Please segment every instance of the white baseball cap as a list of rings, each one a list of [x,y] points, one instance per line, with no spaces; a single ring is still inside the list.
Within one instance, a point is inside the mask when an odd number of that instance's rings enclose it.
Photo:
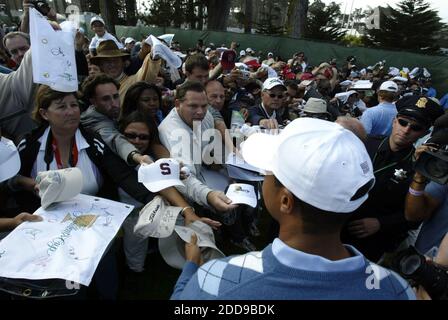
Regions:
[[[129,37],[125,39],[125,45],[129,44],[136,41],[135,40],[135,39],[131,37]]]
[[[349,97],[355,94],[357,95],[359,94],[358,92],[354,90],[351,90],[349,91],[338,93],[334,96],[339,99],[339,100],[345,104],[348,101]]]
[[[408,82],[408,79],[404,77],[398,76],[395,77],[391,79],[391,80],[395,82],[395,81],[404,82]]]
[[[271,135],[259,133],[250,136],[242,145],[242,153],[244,158],[248,163],[273,173],[282,184],[299,199],[321,210],[338,213],[350,213],[358,209],[368,197],[367,193],[373,186],[375,181],[372,163],[363,143],[350,131],[345,129],[338,124],[323,120],[311,118],[301,118],[293,121],[278,135]]]
[[[232,200],[232,204],[245,204],[250,206],[254,208],[257,206],[257,197],[255,191],[254,186],[247,184],[242,184],[236,183],[238,184],[230,184],[226,194],[227,197]]]
[[[165,262],[173,268],[182,269],[186,261],[185,256],[185,243],[191,241],[191,237],[194,232],[197,236],[197,244],[201,251],[201,253],[204,263],[211,260],[225,257],[224,253],[216,247],[213,231],[210,226],[198,220],[186,226],[175,226],[171,236],[159,239],[159,250]]]
[[[95,22],[98,21],[102,23],[104,26],[105,24],[104,20],[100,17],[98,16],[96,16],[92,18],[90,22],[90,26],[91,25]]]
[[[374,83],[368,80],[359,80],[355,82],[352,88],[354,90],[367,90],[372,89]]]
[[[241,56],[245,56],[246,55],[246,51],[245,50],[241,50],[239,55]]]
[[[143,208],[140,211],[138,220],[134,228],[134,233],[143,238],[153,237],[156,238],[164,238],[169,236],[172,234],[178,215],[183,208],[171,206],[161,196],[157,196]]]
[[[39,195],[41,199],[41,205],[44,210],[53,203],[66,201],[71,199],[78,195],[82,191],[83,185],[83,178],[81,170],[76,167],[59,170],[55,170],[40,172],[35,179],[39,189]]]
[[[269,90],[273,88],[278,86],[282,86],[285,90],[287,89],[283,82],[283,81],[278,78],[274,78],[274,77],[272,78],[268,78],[263,84],[263,91],[265,90]]]
[[[180,179],[180,165],[178,161],[174,159],[164,158],[166,159],[160,159],[154,163],[147,165],[143,165],[139,167],[138,174],[138,181],[144,185],[149,191],[154,192],[158,192],[166,188],[174,186],[184,186]]]
[[[14,143],[10,140],[6,138],[0,136],[0,182],[7,180],[16,175],[20,171],[21,163],[19,153]]]
[[[397,93],[399,89],[398,90],[398,86],[395,82],[391,81],[386,81],[382,83],[379,89],[379,91],[386,91],[390,92]]]

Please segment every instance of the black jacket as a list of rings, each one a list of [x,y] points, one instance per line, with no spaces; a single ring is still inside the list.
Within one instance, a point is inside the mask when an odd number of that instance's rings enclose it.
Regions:
[[[269,118],[267,114],[263,108],[261,104],[259,104],[249,108],[249,116],[248,121],[253,125],[259,125],[259,122],[264,119],[268,119]],[[280,109],[276,110],[276,119],[279,125],[283,124],[283,120]]]
[[[80,125],[79,129],[89,145],[86,151],[90,160],[96,165],[104,180],[97,196],[115,200],[118,200],[117,185],[125,191],[139,202],[146,203],[152,200],[154,195],[147,190],[143,185],[138,182],[137,172],[111,151],[98,135],[91,134]],[[33,165],[36,160],[40,147],[39,139],[45,131],[46,127],[40,127],[29,134],[21,141],[18,147],[21,160],[21,168],[19,174],[30,178]],[[16,195],[17,202],[21,204],[22,209],[33,213],[40,205],[40,199],[36,196],[28,192],[18,192]],[[53,160],[53,152],[51,148],[51,130],[49,136],[47,143],[44,160],[47,164],[47,169]]]
[[[389,141],[389,137],[381,136],[369,136],[366,145],[367,150],[372,160],[376,180],[375,185],[369,193],[369,197],[358,210],[357,209],[350,220],[355,220],[372,217],[378,219],[381,226],[378,232],[364,239],[359,239],[344,232],[343,237],[344,242],[352,244],[370,259],[374,261],[378,260],[384,252],[393,251],[407,236],[407,231],[417,226],[408,222],[405,218],[404,212],[405,198],[414,175],[413,162],[413,155],[415,150],[413,146],[398,152],[393,152],[390,148]]]

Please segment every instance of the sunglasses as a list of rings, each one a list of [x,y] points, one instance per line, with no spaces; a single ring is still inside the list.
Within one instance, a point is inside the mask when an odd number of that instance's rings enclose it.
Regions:
[[[273,94],[274,93],[269,93],[269,97],[273,99],[277,97],[279,99],[283,99],[285,96],[283,94],[279,95]]]
[[[397,119],[400,126],[404,127],[408,127],[408,126],[414,131],[422,131],[426,129],[422,126],[417,124],[412,124],[408,121],[404,119],[398,118],[400,119]]]
[[[135,140],[135,139],[139,138],[139,140],[147,141],[150,140],[150,135],[142,134],[128,133],[124,133],[124,136],[129,139],[131,140]]]

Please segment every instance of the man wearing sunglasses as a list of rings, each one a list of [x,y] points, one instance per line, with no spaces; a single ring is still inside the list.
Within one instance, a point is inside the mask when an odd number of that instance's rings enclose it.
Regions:
[[[413,162],[415,149],[413,145],[416,141],[426,135],[436,119],[443,114],[442,108],[436,101],[424,96],[411,96],[403,98],[396,103],[398,112],[393,121],[391,136],[369,136],[366,143],[366,147],[372,159],[376,181],[375,186],[369,194],[369,199],[359,208],[351,221],[346,225],[344,237],[347,242],[352,244],[367,256],[371,261],[378,261],[384,253],[396,250],[398,246],[408,235],[408,231],[417,225],[406,222],[404,211],[405,198],[414,175]]]
[[[263,83],[262,98],[262,103],[249,109],[249,122],[253,125],[258,125],[267,129],[278,129],[279,125],[283,122],[282,115],[280,110],[286,97],[287,88],[281,80],[277,78],[269,78]]]

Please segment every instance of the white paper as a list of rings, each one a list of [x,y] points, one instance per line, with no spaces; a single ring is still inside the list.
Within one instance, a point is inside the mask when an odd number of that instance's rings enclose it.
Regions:
[[[355,82],[353,87],[351,88],[357,90],[358,89],[362,90],[363,89],[367,90],[372,89],[373,85],[373,83],[368,80],[359,80]]]
[[[159,55],[158,56],[165,60],[170,67],[172,66],[177,69],[181,67],[182,65],[182,61],[178,55],[177,55],[169,48],[163,43],[153,35],[151,35],[144,41],[147,43],[152,46],[152,52],[153,56]]]
[[[198,247],[207,247],[212,248],[216,250],[219,250],[214,242],[214,237],[212,231],[207,229],[202,226],[198,229],[194,231],[191,227],[175,226],[174,230],[184,242],[189,243],[191,239],[192,234],[195,233],[197,237],[197,243]]]
[[[164,40],[167,44],[170,48],[171,47],[172,41],[175,35],[176,34],[165,34],[160,36],[157,38]]]
[[[278,75],[276,71],[271,67],[265,64],[262,64],[262,67],[266,69],[268,72],[268,78],[274,78],[278,77]]]
[[[78,82],[75,56],[74,39],[75,35],[73,32],[55,31],[44,17],[34,8],[30,8],[30,31],[33,73],[34,83],[44,84],[49,86],[54,90],[64,92],[74,92],[78,90]]]
[[[0,242],[0,277],[31,279],[36,280],[57,278],[76,282],[88,286],[91,281],[98,264],[106,249],[117,233],[123,222],[133,209],[133,206],[100,198],[80,194],[72,200],[57,204],[46,210],[39,209],[34,213],[43,217],[43,222],[26,222],[21,224]]]

